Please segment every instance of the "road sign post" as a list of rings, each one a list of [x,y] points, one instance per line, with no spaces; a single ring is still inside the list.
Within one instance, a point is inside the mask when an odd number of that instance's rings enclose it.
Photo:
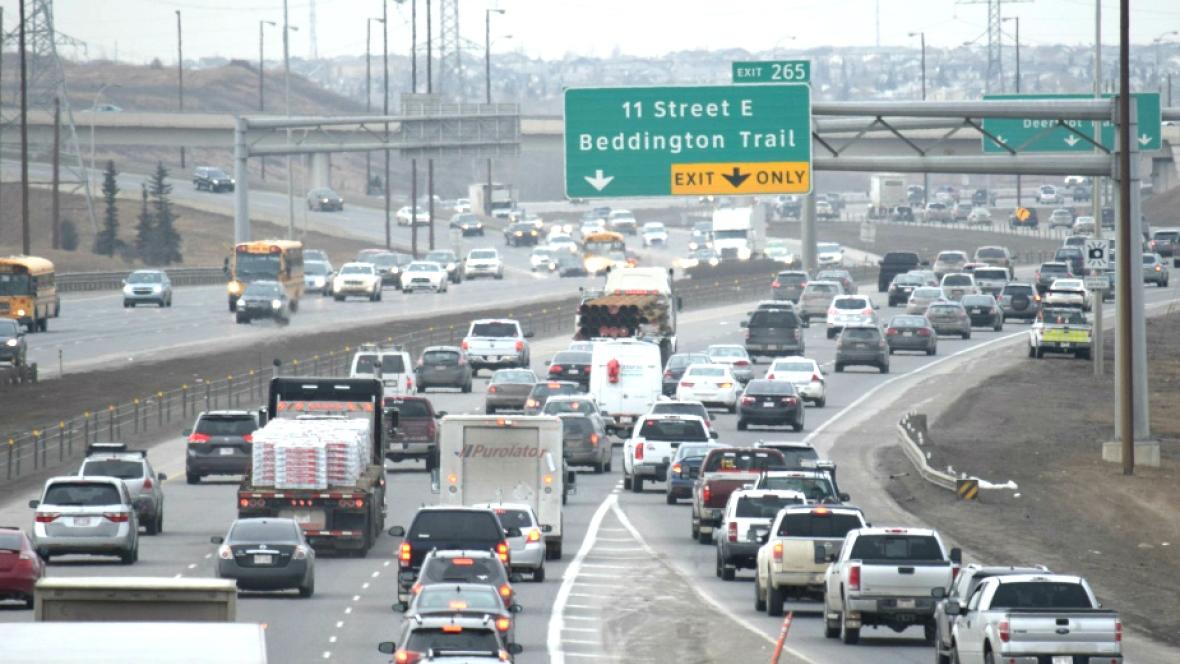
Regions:
[[[1081,136],[1094,140],[1095,125],[1099,125],[1100,143],[1108,152],[1116,149],[1116,126],[1109,120],[1101,123],[1077,120],[1033,119],[994,118],[984,117],[982,126],[986,134],[982,139],[984,153],[1007,153],[1004,145],[1018,152],[1067,152],[1094,153],[1095,145]],[[1155,151],[1161,148],[1161,109],[1159,93],[1136,93],[1138,129],[1136,140],[1139,151]],[[1092,99],[1091,95],[986,95],[983,100],[1053,100]],[[990,137],[1001,140],[1003,145]]]
[[[736,195],[806,193],[811,191],[811,106],[809,85],[787,83],[766,85],[615,88],[573,88],[565,91],[565,185],[567,198],[585,198],[688,195]]]
[[[1109,244],[1107,240],[1103,239],[1092,239],[1085,241],[1084,250],[1085,267],[1095,271],[1098,275],[1109,266]]]
[[[809,60],[782,60],[780,61],[736,61],[732,63],[732,82],[736,84],[757,83],[810,83],[811,64]]]

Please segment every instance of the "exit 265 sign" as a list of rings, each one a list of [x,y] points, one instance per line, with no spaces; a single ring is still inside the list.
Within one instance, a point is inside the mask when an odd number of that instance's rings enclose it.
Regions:
[[[573,198],[691,195],[741,195],[775,193],[809,193],[811,189],[811,104],[808,84],[776,84],[768,85],[610,88],[567,88],[564,98],[565,124],[564,146],[566,195]]]

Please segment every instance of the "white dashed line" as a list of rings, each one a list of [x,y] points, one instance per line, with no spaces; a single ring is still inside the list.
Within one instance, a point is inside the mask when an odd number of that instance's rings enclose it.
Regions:
[[[333,635],[329,637],[329,643],[336,643],[337,639],[337,635]]]
[[[343,627],[344,623],[344,621],[338,621],[336,624],[336,628],[339,629],[340,629]]]
[[[197,566],[196,562],[188,565],[188,569],[195,569]]]
[[[344,611],[345,614],[351,614],[353,610],[353,607],[349,606],[350,607],[346,607]]]
[[[392,561],[385,561],[383,564],[384,567],[386,567],[390,566],[391,562]]]
[[[370,587],[370,583],[368,582],[364,582],[362,585],[362,590],[366,590]]]
[[[352,599],[353,602],[356,602],[360,600],[360,595],[354,595]]]
[[[374,571],[371,576],[371,578],[375,578],[379,577],[380,573],[380,571]]]
[[[324,651],[322,655],[323,660],[324,659],[330,659],[331,655],[331,651]]]

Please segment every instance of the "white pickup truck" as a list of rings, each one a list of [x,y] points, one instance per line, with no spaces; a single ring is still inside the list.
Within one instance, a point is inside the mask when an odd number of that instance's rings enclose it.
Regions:
[[[1081,662],[1121,663],[1122,624],[1116,611],[1102,609],[1086,581],[1080,577],[1048,574],[1029,574],[995,577],[984,580],[971,596],[965,606],[954,600],[948,601],[947,614],[954,617],[952,632],[952,660],[964,664],[978,664],[999,662],[1019,664],[1070,664]]]
[[[753,568],[756,556],[760,546],[777,514],[785,507],[804,504],[806,500],[800,491],[773,491],[746,489],[739,489],[731,494],[727,502],[718,533],[713,538],[716,544],[716,557],[715,572],[718,577],[726,581],[734,580],[736,571],[743,568]]]
[[[961,552],[956,548],[948,551],[937,532],[929,529],[909,528],[869,528],[851,530],[824,576],[824,603],[825,637],[840,638],[847,645],[858,643],[862,626],[887,626],[899,633],[912,625],[922,625],[926,641],[933,642],[935,635],[933,588],[948,588],[961,561]]]
[[[689,415],[667,414],[647,414],[638,421],[631,436],[624,443],[623,455],[624,467],[624,488],[640,494],[643,490],[645,481],[666,481],[669,466],[680,445],[687,443],[708,443],[717,437],[717,433],[711,430],[701,417]]]
[[[772,616],[782,616],[784,602],[790,594],[801,596],[822,591],[825,573],[832,555],[840,549],[848,532],[868,526],[860,509],[852,506],[813,505],[789,506],[778,513],[758,551],[755,563],[755,608]]]
[[[482,368],[496,369],[501,368],[528,368],[530,364],[530,348],[526,339],[533,336],[532,331],[525,331],[518,321],[509,319],[482,319],[473,321],[467,334],[460,344],[467,355],[474,376]]]

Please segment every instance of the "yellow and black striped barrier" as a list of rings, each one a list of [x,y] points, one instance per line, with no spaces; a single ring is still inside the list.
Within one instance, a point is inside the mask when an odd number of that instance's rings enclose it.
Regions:
[[[956,481],[956,490],[958,497],[962,500],[976,500],[979,492],[979,483],[977,479],[960,479]]]

